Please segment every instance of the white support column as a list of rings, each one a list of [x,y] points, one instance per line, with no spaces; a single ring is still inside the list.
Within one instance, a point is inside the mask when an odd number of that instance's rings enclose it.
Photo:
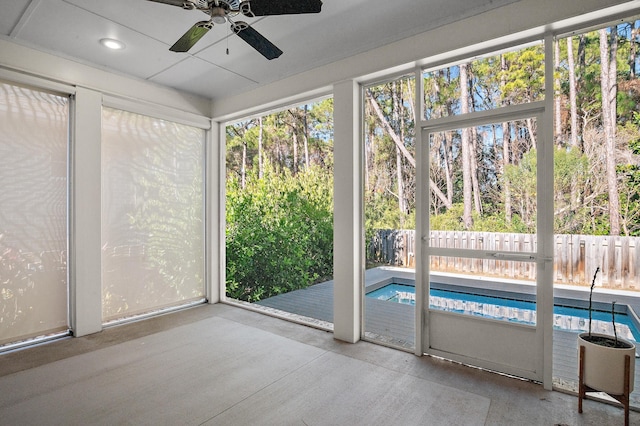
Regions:
[[[70,241],[70,296],[71,326],[75,337],[97,332],[102,330],[101,272],[101,121],[102,95],[98,92],[78,87],[75,97],[73,114],[71,170]]]
[[[425,352],[424,348],[429,346],[429,310],[424,308],[429,306],[429,293],[430,289],[429,270],[429,261],[426,250],[424,237],[429,235],[429,220],[430,190],[428,184],[428,178],[429,167],[427,159],[423,152],[423,143],[429,139],[423,136],[422,126],[416,133],[415,145],[416,149],[416,175],[417,189],[416,193],[415,252],[415,342],[414,354],[421,357]],[[414,123],[420,123],[424,122],[424,84],[415,84]],[[414,72],[415,82],[423,82],[422,68],[417,67]]]
[[[540,343],[542,347],[543,387],[548,390],[552,390],[553,380],[553,325],[554,291],[553,283],[554,199],[553,195],[554,155],[553,125],[554,115],[554,88],[553,84],[554,62],[554,39],[550,34],[544,38],[545,46],[545,110],[540,128],[538,155],[538,197],[537,201],[538,209],[538,257],[542,259],[537,264],[537,280],[538,328],[542,330]]]
[[[360,129],[361,101],[359,85],[352,80],[334,84],[334,338],[353,343],[358,341],[361,335],[363,270],[362,235],[362,196],[361,133]]]
[[[207,270],[206,293],[209,303],[217,303],[224,297],[225,285],[224,249],[225,245],[225,215],[224,210],[225,206],[224,179],[225,168],[224,133],[224,127],[217,122],[212,122],[207,140],[206,155],[207,178],[206,187],[207,200],[206,219]]]

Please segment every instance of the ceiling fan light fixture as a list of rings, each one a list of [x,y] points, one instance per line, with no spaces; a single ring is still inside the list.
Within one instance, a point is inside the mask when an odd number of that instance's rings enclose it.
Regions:
[[[121,50],[125,48],[126,46],[124,43],[118,40],[110,38],[103,38],[99,40],[100,44],[112,50]]]
[[[216,24],[224,24],[226,21],[226,14],[224,9],[220,7],[214,7],[211,11],[211,20]]]

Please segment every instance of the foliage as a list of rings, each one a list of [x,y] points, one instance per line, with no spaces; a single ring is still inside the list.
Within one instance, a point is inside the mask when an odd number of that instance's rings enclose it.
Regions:
[[[558,41],[558,57],[554,77],[557,81],[555,94],[544,93],[544,45],[540,44],[481,58],[471,59],[467,62],[423,73],[425,116],[427,120],[461,114],[465,101],[470,112],[500,108],[504,106],[544,100],[546,96],[554,96],[556,108],[554,132],[554,220],[556,233],[607,235],[611,233],[608,189],[615,183],[620,199],[619,211],[621,234],[640,236],[640,62],[637,55],[640,20],[607,29],[608,34],[617,34],[616,65],[615,129],[605,129],[602,98],[600,40],[598,31],[591,31]],[[433,133],[429,142],[430,229],[536,233],[537,199],[536,173],[544,173],[537,166],[537,149],[540,142],[535,118]],[[415,156],[414,122],[397,120],[404,115],[411,115],[413,107],[394,108],[393,98],[407,98],[400,83],[405,77],[366,90],[377,101],[383,114],[376,114],[365,102],[365,218],[367,236],[375,229],[408,228],[415,216],[415,200],[407,212],[397,201],[402,188],[409,187],[415,192],[415,166],[395,161],[396,149],[392,133],[409,135],[403,142],[411,154]],[[614,157],[616,166],[614,177],[607,173],[605,159]],[[606,134],[615,134],[615,150],[605,143]],[[470,164],[463,164],[463,146],[471,151]],[[471,221],[463,223],[464,211],[472,211]],[[468,87],[469,93],[464,97],[460,87]],[[463,86],[460,75],[467,75],[468,81]],[[464,203],[473,204],[472,209],[465,209]],[[572,48],[572,56],[567,55],[569,44]],[[576,78],[569,80],[570,69]]]
[[[287,168],[279,173],[272,164],[266,163],[263,178],[258,178],[256,170],[252,170],[248,177],[245,188],[241,188],[239,180],[234,177],[227,180],[227,224],[226,239],[227,277],[227,294],[231,298],[253,302],[282,293],[303,288],[332,275],[333,247],[333,203],[332,177],[316,165],[294,177]]]
[[[310,104],[284,110],[252,119],[235,123],[226,127],[227,175],[236,175],[241,181],[251,167],[260,167],[260,158],[271,163],[280,170],[289,169],[295,174],[300,170],[313,164],[322,167],[328,171],[332,170],[333,164],[332,142],[333,138],[333,98],[328,98]]]
[[[640,63],[637,57],[638,23],[624,23],[606,31],[617,36],[616,100],[603,105],[600,42],[598,30],[558,40],[555,93],[544,93],[544,45],[537,44],[426,72],[419,83],[410,75],[368,87],[364,90],[364,197],[366,236],[370,237],[375,229],[408,229],[415,227],[416,195],[419,186],[428,185],[431,191],[430,224],[432,229],[536,233],[537,211],[537,174],[546,172],[538,169],[537,150],[541,144],[553,144],[555,233],[610,234],[616,228],[610,219],[619,216],[620,232],[626,235],[640,235],[640,108]],[[228,175],[239,188],[250,188],[248,176],[263,162],[270,162],[274,170],[297,176],[316,166],[329,173],[333,164],[331,145],[325,142],[332,139],[332,100],[327,99],[310,106],[293,108],[228,127]],[[416,182],[416,126],[414,110],[415,84],[422,84],[424,91],[424,118],[428,120],[520,104],[541,101],[552,95],[556,104],[553,142],[539,134],[535,116],[501,123],[490,123],[433,133],[426,145],[429,167],[428,181]],[[616,113],[613,128],[602,118],[607,108]],[[615,195],[614,184],[619,194],[619,212],[612,214]],[[616,170],[612,177],[610,162],[611,157],[615,159]],[[611,134],[615,134],[615,147],[610,144]],[[605,47],[613,52],[614,43]]]
[[[333,98],[327,98],[312,103],[283,110],[227,126],[227,193],[226,216],[227,225],[226,250],[227,292],[229,297],[252,302],[293,290],[303,288],[332,276],[333,258]]]
[[[507,65],[506,69],[497,74],[499,77],[504,78],[505,82],[500,92],[501,98],[508,101],[507,104],[530,102],[544,99],[544,49],[543,45],[537,45],[532,47],[506,53],[505,57]]]

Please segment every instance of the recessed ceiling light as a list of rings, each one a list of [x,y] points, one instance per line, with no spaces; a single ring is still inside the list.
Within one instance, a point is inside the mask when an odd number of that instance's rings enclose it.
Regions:
[[[125,48],[125,44],[122,42],[118,40],[109,38],[103,38],[99,40],[101,44],[106,47],[113,50],[120,50]]]

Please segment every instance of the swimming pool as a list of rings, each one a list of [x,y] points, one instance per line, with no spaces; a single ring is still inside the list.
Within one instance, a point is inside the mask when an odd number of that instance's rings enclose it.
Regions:
[[[508,298],[437,289],[432,288],[430,292],[430,308],[445,311],[532,325],[536,325],[536,302]],[[588,331],[588,310],[570,306],[554,305],[554,329],[575,332],[583,332]],[[409,305],[415,305],[415,287],[411,285],[392,283],[367,293],[366,297]],[[640,343],[640,332],[629,315],[622,313],[616,313],[616,328],[619,336]],[[611,322],[611,312],[593,310],[592,315],[592,332],[613,334],[613,328]]]

